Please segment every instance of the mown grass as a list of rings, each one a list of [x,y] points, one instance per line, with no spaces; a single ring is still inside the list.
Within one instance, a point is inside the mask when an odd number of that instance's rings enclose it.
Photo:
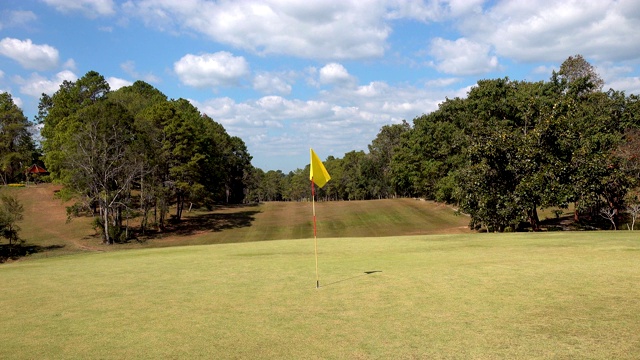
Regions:
[[[181,247],[81,254],[1,265],[0,332],[8,336],[0,348],[0,358],[13,359],[53,358],[137,358],[394,359],[495,359],[536,358],[579,359],[636,359],[640,351],[640,241],[632,231],[610,232],[559,232],[539,234],[466,234],[363,238],[319,239],[320,288],[316,290],[314,252],[312,239]]]
[[[70,202],[64,203],[53,195],[60,187],[49,183],[21,188],[2,187],[0,191],[9,192],[17,197],[25,207],[24,220],[19,224],[22,229],[19,235],[37,252],[29,258],[36,258],[90,251],[108,251],[123,249],[246,242],[287,239],[300,239],[313,237],[312,206],[311,202],[270,202],[261,204],[218,206],[212,211],[196,210],[184,213],[184,218],[180,223],[171,225],[168,231],[140,236],[129,243],[115,246],[102,245],[101,240],[92,226],[92,217],[79,217],[67,222],[66,209]],[[436,203],[411,199],[331,202],[316,203],[318,235],[322,237],[362,237],[446,233],[468,233],[468,216],[456,215],[453,208]],[[134,227],[138,222],[133,218],[130,222]]]

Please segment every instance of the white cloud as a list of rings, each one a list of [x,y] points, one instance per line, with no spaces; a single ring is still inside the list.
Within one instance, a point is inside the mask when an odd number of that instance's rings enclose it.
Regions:
[[[48,70],[56,67],[58,63],[59,57],[58,50],[51,46],[47,45],[36,45],[29,39],[23,41],[21,40],[8,37],[0,40],[0,54],[10,58],[20,63],[25,69]]]
[[[388,14],[387,17],[391,19],[409,18],[419,20],[424,22],[437,20],[441,18],[445,15],[446,8],[436,1],[428,1],[428,2],[412,0],[396,0],[393,5]]]
[[[126,61],[120,65],[121,69],[133,78],[137,80],[142,80],[149,83],[158,83],[162,80],[156,76],[152,72],[142,74],[137,71],[134,61]]]
[[[359,86],[355,92],[358,96],[367,97],[374,97],[384,93],[388,90],[389,86],[384,82],[376,81],[378,82],[372,82],[367,85]]]
[[[216,52],[218,53],[198,55],[187,54],[174,64],[174,70],[180,79],[182,83],[193,87],[202,88],[234,85],[238,84],[241,79],[249,74],[249,65],[243,57],[236,57],[227,52]]]
[[[352,59],[378,57],[383,56],[386,46],[386,41],[391,31],[390,27],[385,21],[387,4],[381,0],[371,1],[347,0],[309,1],[305,0],[285,1],[276,0],[228,1],[215,2],[200,0],[182,1],[145,0],[136,2],[130,1],[122,6],[130,15],[141,17],[147,25],[166,31],[185,31],[202,33],[215,41],[263,55],[270,54],[283,54],[306,58],[337,59]]]
[[[67,0],[41,0],[53,7],[57,10],[65,13],[78,11],[84,13],[87,17],[94,18],[98,16],[106,16],[115,14],[115,5],[113,0],[75,0],[71,1]]]
[[[69,70],[74,71],[77,69],[76,64],[74,59],[69,59],[63,64],[63,68]]]
[[[425,83],[426,87],[446,87],[452,85],[461,81],[461,78],[457,78],[453,77],[455,78],[439,78],[430,80]]]
[[[16,83],[20,85],[20,92],[27,95],[38,98],[44,93],[50,95],[54,93],[58,90],[60,85],[64,80],[71,81],[75,81],[79,78],[74,73],[68,70],[66,70],[56,73],[52,79],[48,79],[38,74],[34,73],[27,79],[24,79],[17,75],[14,80]]]
[[[322,67],[319,71],[319,80],[320,84],[347,84],[351,83],[355,80],[341,64],[337,63],[330,63]]]
[[[127,80],[114,77],[110,77],[106,79],[106,80],[110,87],[110,90],[113,91],[117,90],[123,87],[132,85],[133,83],[132,82]]]
[[[15,11],[6,11],[2,12],[2,16],[0,22],[0,30],[4,28],[17,27],[24,27],[38,19],[37,16],[31,11],[13,10]]]
[[[325,156],[330,155],[342,157],[344,153],[354,150],[365,150],[383,125],[400,122],[404,119],[410,121],[417,116],[437,109],[439,103],[447,96],[453,95],[451,90],[419,88],[405,85],[393,86],[381,81],[375,81],[367,84],[350,87],[339,87],[321,92],[315,99],[305,100],[280,96],[265,96],[256,100],[250,100],[239,102],[228,97],[216,98],[200,102],[193,101],[195,106],[225,127],[230,134],[242,138],[247,144],[258,166],[268,157],[272,164],[280,164],[279,168],[286,171],[303,165],[305,153],[311,145]],[[464,87],[454,92],[456,96],[465,96],[471,87]]]
[[[291,93],[292,89],[291,83],[295,75],[292,73],[274,73],[262,72],[255,75],[253,82],[253,88],[258,91],[268,94],[281,94],[286,95]]]
[[[490,54],[490,46],[472,41],[465,38],[461,38],[455,41],[438,38],[432,39],[430,53],[436,60],[433,65],[438,70],[445,73],[457,75],[465,75],[480,74],[492,71],[497,70],[499,66],[497,57]]]
[[[475,15],[482,12],[482,5],[486,0],[448,0],[448,11],[449,15],[454,17],[459,16],[470,14]]]
[[[12,99],[15,105],[22,110],[23,106],[23,102],[21,98],[19,97],[13,97],[12,95]]]
[[[486,8],[483,16],[472,15],[459,17],[457,24],[464,37],[476,42],[487,42],[494,48],[497,55],[511,58],[521,62],[550,61],[561,62],[571,55],[580,54],[600,61],[611,60],[640,59],[640,38],[636,34],[640,24],[640,2],[632,0],[536,1],[498,1],[495,6]]]
[[[548,74],[550,75],[555,69],[557,72],[558,68],[557,67],[542,65],[538,65],[540,66],[537,66],[531,71],[535,74]]]
[[[607,81],[603,89],[609,89],[611,88],[620,91],[625,91],[625,94],[628,95],[633,94],[640,95],[640,77],[635,76],[633,77],[626,77],[614,79],[610,81]]]
[[[633,66],[617,63],[606,62],[599,64],[596,70],[605,82],[602,90],[607,90],[611,88],[616,90],[623,91],[628,95],[631,94],[640,94],[640,79],[635,72]]]

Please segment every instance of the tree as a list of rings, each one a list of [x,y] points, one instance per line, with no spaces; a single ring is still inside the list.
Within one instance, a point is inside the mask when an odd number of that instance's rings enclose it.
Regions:
[[[24,170],[29,166],[32,161],[32,155],[36,149],[29,132],[30,123],[19,108],[14,103],[10,94],[5,92],[0,94],[0,176],[4,185],[16,180],[24,175]]]
[[[109,93],[110,88],[103,76],[94,71],[89,71],[81,78],[75,82],[63,81],[58,90],[51,97],[43,93],[39,105],[38,122],[43,125],[41,132],[42,138],[42,148],[44,152],[44,160],[48,170],[54,180],[64,182],[67,174],[63,168],[65,160],[64,155],[61,151],[64,144],[69,142],[73,133],[69,128],[69,120],[59,129],[59,124],[81,109],[90,105],[101,99]]]
[[[401,143],[402,135],[406,132],[411,129],[410,125],[404,120],[401,124],[387,125],[383,126],[378,134],[368,147],[370,160],[369,164],[375,172],[376,177],[373,180],[376,188],[374,196],[383,197],[388,197],[392,195],[396,195],[393,190],[392,181],[392,172],[391,164],[394,155]]]
[[[585,60],[583,56],[578,54],[574,56],[569,56],[561,65],[558,74],[562,80],[566,81],[569,91],[579,95],[591,92],[598,92],[602,89],[604,82],[595,69],[589,62]]]
[[[22,205],[15,197],[7,194],[0,194],[0,236],[8,240],[10,246],[18,244],[22,241],[21,240],[18,234],[20,228],[17,224],[17,222],[23,219],[23,215],[24,209]]]
[[[616,221],[615,222],[616,214],[617,214],[616,209],[614,209],[607,207],[604,207],[600,208],[599,213],[601,217],[610,221],[614,230],[617,230]]]
[[[101,228],[105,244],[111,244],[117,241],[126,240],[122,233],[122,212],[129,206],[128,195],[137,173],[136,157],[131,146],[134,140],[133,121],[128,111],[120,105],[103,99],[80,110],[63,120],[58,126],[70,132],[69,141],[62,144],[61,152],[65,160],[62,168],[68,175],[65,179],[64,184],[78,193],[84,195],[88,203],[98,202],[100,213],[98,224]]]
[[[139,191],[139,208],[142,214],[140,225],[141,232],[144,236],[149,224],[149,215],[151,210],[155,209],[154,223],[164,226],[164,215],[166,211],[162,212],[162,221],[158,222],[158,204],[163,210],[167,195],[162,183],[160,172],[161,166],[164,162],[165,157],[161,150],[162,149],[163,133],[159,125],[155,123],[151,114],[151,108],[167,102],[167,97],[161,92],[143,81],[136,81],[133,85],[121,88],[114,92],[110,92],[107,96],[111,102],[119,104],[128,110],[134,120],[135,141],[132,145],[134,160],[139,167],[133,171],[137,173],[134,185]]]
[[[367,197],[367,193],[365,183],[365,178],[363,175],[363,164],[367,155],[362,151],[353,151],[346,153],[343,159],[343,176],[342,181],[344,185],[347,200],[365,200]]]

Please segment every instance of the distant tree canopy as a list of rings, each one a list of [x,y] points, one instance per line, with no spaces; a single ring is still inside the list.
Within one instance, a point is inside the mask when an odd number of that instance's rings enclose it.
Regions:
[[[615,226],[621,211],[639,196],[629,197],[629,193],[637,194],[640,181],[638,138],[640,123],[640,105],[638,96],[611,90],[602,93],[603,82],[593,67],[579,54],[568,58],[547,82],[513,81],[507,78],[479,81],[466,98],[447,99],[432,113],[415,118],[412,127],[406,123],[384,126],[369,147],[369,153],[351,151],[341,159],[330,157],[324,163],[333,179],[323,188],[318,190],[319,199],[331,200],[372,199],[400,196],[419,197],[456,204],[461,211],[470,215],[470,227],[492,231],[515,230],[526,224],[536,231],[540,226],[536,209],[552,207],[566,208],[573,203],[576,217],[597,217],[603,208],[607,209]],[[251,200],[300,200],[308,197],[308,167],[285,175],[281,172],[253,173],[253,185],[247,195]]]
[[[6,185],[11,182],[20,181],[25,180],[25,171],[33,162],[36,151],[34,143],[29,132],[29,128],[32,124],[28,120],[23,114],[22,110],[14,103],[10,94],[5,92],[0,94],[0,177],[3,184]]]
[[[83,209],[92,209],[99,212],[97,223],[107,244],[122,240],[128,236],[128,229],[123,228],[123,220],[135,209],[141,210],[142,219],[141,232],[149,226],[150,212],[154,214],[153,223],[162,230],[167,222],[166,215],[170,206],[175,205],[174,219],[180,220],[185,204],[192,203],[208,206],[215,202],[242,202],[246,186],[245,179],[251,168],[251,157],[241,139],[228,135],[222,126],[200,112],[184,99],[168,100],[165,95],[150,85],[140,81],[112,92],[103,76],[91,70],[76,82],[65,81],[52,96],[43,95],[40,101],[38,120],[44,125],[41,132],[44,158],[52,179],[61,183],[82,197],[82,201],[69,210],[72,214]]]

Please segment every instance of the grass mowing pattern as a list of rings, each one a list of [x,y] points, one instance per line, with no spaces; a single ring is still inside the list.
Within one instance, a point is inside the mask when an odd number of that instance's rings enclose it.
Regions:
[[[469,233],[467,216],[456,216],[450,207],[434,203],[406,199],[358,201],[320,202],[316,204],[318,236],[325,237],[364,237],[444,233]],[[227,240],[219,242],[235,242],[288,239],[300,239],[313,237],[312,214],[312,204],[308,202],[270,202],[252,207],[245,207],[245,209],[254,209],[251,226],[235,228],[225,234],[217,233],[204,233],[199,235],[203,241],[216,241],[215,238]]]
[[[92,217],[75,218],[67,223],[65,204],[54,198],[54,191],[61,187],[49,183],[23,188],[4,188],[0,190],[16,195],[25,207],[25,214],[20,234],[30,245],[40,247],[46,251],[30,256],[34,258],[53,256],[88,251],[110,251],[122,249],[246,242],[288,239],[313,238],[312,207],[311,202],[269,202],[258,205],[220,206],[213,211],[195,211],[183,213],[184,219],[170,232],[159,234],[143,243],[135,242],[113,246],[103,245],[91,225]],[[409,199],[323,202],[316,203],[318,236],[323,238],[340,237],[369,237],[447,233],[469,233],[468,224],[469,219],[465,216],[457,216],[452,208],[432,202]],[[131,226],[138,226],[137,219],[131,219]]]
[[[13,335],[0,346],[0,359],[62,358],[244,358],[339,359],[482,358],[635,359],[640,352],[640,242],[633,231],[526,234],[479,234],[365,238],[319,239],[321,289],[316,289],[312,240],[275,241],[84,254],[1,265],[0,332]]]

